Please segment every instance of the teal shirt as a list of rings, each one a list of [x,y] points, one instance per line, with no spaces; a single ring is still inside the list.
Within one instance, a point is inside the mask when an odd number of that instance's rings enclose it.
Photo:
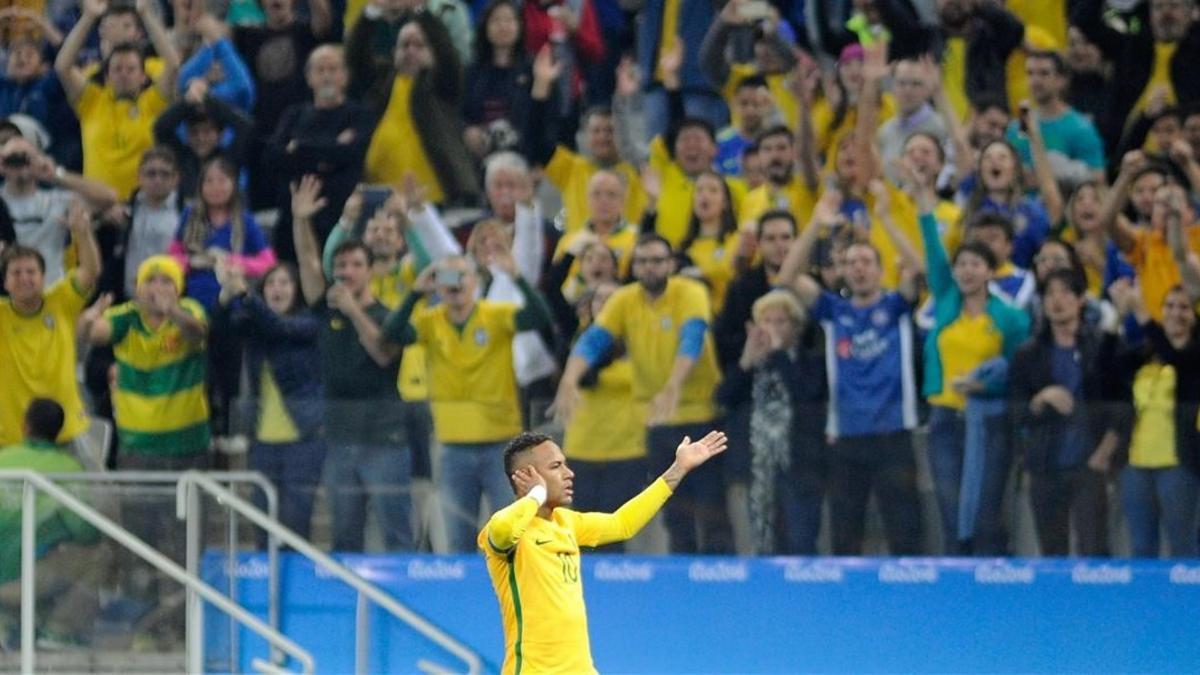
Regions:
[[[1093,123],[1073,108],[1069,108],[1065,113],[1055,118],[1041,120],[1040,126],[1046,147],[1048,152],[1057,152],[1070,158],[1084,163],[1092,169],[1102,169],[1106,168],[1103,143]],[[1018,123],[1014,122],[1009,125],[1006,137],[1018,152],[1024,165],[1032,166],[1032,157],[1029,141],[1026,135],[1020,133]]]
[[[943,388],[942,364],[938,344],[939,333],[958,318],[962,310],[962,295],[952,275],[951,263],[942,243],[935,217],[928,213],[921,213],[919,222],[926,252],[927,279],[934,299],[934,326],[927,334],[923,348],[924,362],[923,394],[927,397],[941,393]],[[1018,347],[1029,337],[1030,321],[1028,314],[994,294],[989,294],[986,311],[1002,335],[1002,356],[1010,361]],[[983,394],[988,397],[1004,397],[1004,383],[995,382]]]
[[[98,539],[98,533],[93,527],[49,497],[39,492],[36,499],[37,513],[37,536],[38,558],[42,557],[58,544],[68,541],[91,543]],[[22,482],[0,482],[0,584],[20,578],[21,552],[22,496]],[[48,442],[27,440],[23,443],[10,446],[0,450],[0,470],[31,470],[43,473],[71,473],[84,471],[82,465],[68,452]]]

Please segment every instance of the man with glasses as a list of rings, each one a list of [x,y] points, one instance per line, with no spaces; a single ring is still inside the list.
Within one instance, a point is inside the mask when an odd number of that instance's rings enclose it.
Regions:
[[[897,108],[895,116],[883,123],[877,133],[878,147],[883,166],[891,180],[900,178],[891,165],[902,156],[907,142],[914,134],[927,134],[944,144],[948,136],[948,130],[944,119],[931,103],[931,98],[938,83],[938,72],[934,64],[915,59],[906,59],[896,62],[893,71],[892,92]]]
[[[634,367],[633,396],[638,403],[648,407],[647,445],[651,476],[663,471],[672,463],[677,439],[683,436],[701,438],[713,428],[717,416],[713,396],[720,377],[712,338],[708,331],[712,313],[706,289],[696,281],[673,276],[675,266],[670,244],[658,234],[644,234],[633,250],[632,267],[635,281],[614,292],[593,324],[579,339],[566,366],[555,402],[556,417],[568,420],[578,402],[581,376],[609,353],[619,339]],[[731,528],[726,510],[721,457],[696,470],[692,480],[683,486],[666,509],[666,523],[671,539],[671,551],[679,553],[731,553]]]
[[[431,402],[436,437],[443,449],[434,481],[441,501],[447,553],[468,553],[475,550],[481,496],[485,494],[493,511],[512,500],[502,451],[507,440],[523,431],[513,359],[513,339],[519,331],[551,331],[551,316],[539,294],[522,277],[511,251],[501,246],[491,252],[491,263],[513,278],[525,299],[523,306],[477,299],[478,274],[469,260],[460,256],[446,257],[425,271],[399,309],[388,316],[383,328],[383,340],[397,345],[419,344],[426,348]],[[435,292],[440,303],[419,303]]]

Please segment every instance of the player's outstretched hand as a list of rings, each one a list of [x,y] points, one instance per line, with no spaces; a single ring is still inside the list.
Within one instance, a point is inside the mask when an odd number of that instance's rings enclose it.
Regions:
[[[711,431],[703,439],[693,442],[686,436],[677,448],[675,463],[683,470],[690,471],[701,465],[710,458],[724,451],[727,446],[727,437],[723,432]]]
[[[523,496],[527,495],[532,488],[539,485],[546,487],[545,479],[531,466],[526,466],[513,473],[512,478],[513,482],[517,489],[517,493]]]

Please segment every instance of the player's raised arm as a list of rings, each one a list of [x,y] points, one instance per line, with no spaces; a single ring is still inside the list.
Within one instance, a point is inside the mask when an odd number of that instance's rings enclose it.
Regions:
[[[687,436],[682,440],[676,451],[676,458],[674,462],[661,477],[672,491],[676,489],[686,474],[700,466],[710,458],[724,451],[727,446],[727,437],[723,432],[711,431],[703,438],[693,443]]]

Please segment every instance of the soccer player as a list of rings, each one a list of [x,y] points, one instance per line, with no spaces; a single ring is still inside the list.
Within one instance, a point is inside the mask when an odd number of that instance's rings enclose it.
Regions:
[[[571,510],[574,476],[559,446],[547,435],[524,432],[509,442],[503,453],[504,464],[517,500],[492,516],[476,540],[486,556],[487,567],[500,605],[505,635],[505,657],[501,673],[596,673],[590,651],[579,561],[580,546],[594,547],[631,538],[652,519],[687,474],[727,448],[725,434],[714,431],[694,443],[686,436],[676,449],[675,461],[656,481],[613,513],[579,513]]]

